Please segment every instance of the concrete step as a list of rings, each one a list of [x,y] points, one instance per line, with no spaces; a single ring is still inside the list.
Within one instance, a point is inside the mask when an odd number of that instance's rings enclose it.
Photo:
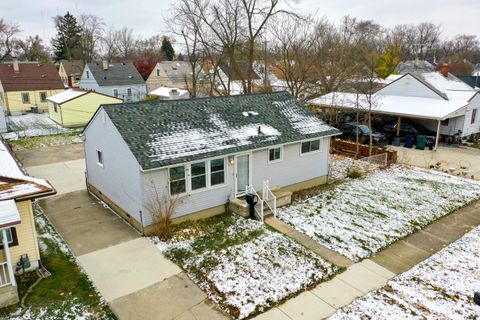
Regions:
[[[249,217],[249,206],[243,198],[236,198],[230,200],[227,208],[228,212],[232,212],[240,215],[244,217]],[[277,208],[285,206],[291,204],[292,191],[284,190],[278,187],[271,188],[272,193],[276,196],[276,204]],[[273,215],[268,206],[264,205],[264,217]],[[262,198],[263,196],[261,192],[258,192],[259,196]]]

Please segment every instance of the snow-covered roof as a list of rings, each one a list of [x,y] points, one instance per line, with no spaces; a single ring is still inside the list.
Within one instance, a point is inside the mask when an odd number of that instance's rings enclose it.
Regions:
[[[69,89],[62,92],[47,98],[47,100],[48,100],[55,103],[60,104],[86,94],[89,92],[87,91],[73,89]]]
[[[54,192],[52,186],[45,180],[32,177],[25,175],[23,171],[22,171],[4,143],[0,139],[0,200],[13,199],[41,193]]]
[[[160,87],[156,89],[150,92],[149,91],[149,95],[153,95],[157,96],[164,97],[168,98],[173,96],[172,92],[174,89],[178,93],[177,96],[183,96],[189,93],[188,90],[181,89],[177,88],[164,87]]]
[[[390,83],[402,77],[404,75],[400,74],[393,74],[389,75],[385,80],[385,83]]]
[[[16,204],[14,200],[2,200],[4,201],[0,201],[0,228],[4,228],[10,226],[15,225],[20,223],[20,217]]]
[[[143,169],[149,169],[250,150],[337,134],[339,131],[325,124],[314,114],[287,92],[278,92],[274,93],[202,98],[186,100],[170,100],[106,105],[102,106]]]
[[[453,101],[419,97],[405,96],[396,96],[390,95],[374,94],[372,111],[375,113],[380,113],[419,118],[432,119],[444,119],[454,114],[457,116],[464,114],[465,110],[460,110],[469,103],[458,104],[458,101]],[[319,106],[322,105],[337,108],[356,109],[357,94],[353,93],[333,92],[311,100],[310,104]],[[360,94],[358,101],[360,108],[364,110],[368,109],[368,96]]]

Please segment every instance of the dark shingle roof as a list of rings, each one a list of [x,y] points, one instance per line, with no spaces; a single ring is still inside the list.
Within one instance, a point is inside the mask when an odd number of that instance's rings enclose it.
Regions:
[[[148,169],[249,150],[329,135],[338,134],[338,130],[326,125],[287,92],[204,98],[188,100],[158,101],[104,105],[103,107],[143,169]]]
[[[64,89],[65,87],[61,80],[56,68],[53,64],[25,63],[19,63],[19,72],[15,72],[12,63],[0,63],[0,81],[5,91],[39,90]]]
[[[140,84],[145,84],[145,82],[140,74],[132,63],[110,63],[107,70],[103,70],[102,62],[97,63],[88,63],[87,65],[99,86],[129,85]]]
[[[82,74],[84,67],[85,63],[81,60],[61,60],[60,62],[64,69],[66,74],[69,75],[78,74]]]
[[[227,77],[229,77],[231,81],[234,81],[247,80],[248,76],[248,63],[244,61],[240,61],[236,63],[238,71],[235,69],[225,64],[220,64],[219,66],[221,70],[225,73]],[[256,80],[261,79],[259,75],[254,71],[253,70],[252,79],[252,80]]]

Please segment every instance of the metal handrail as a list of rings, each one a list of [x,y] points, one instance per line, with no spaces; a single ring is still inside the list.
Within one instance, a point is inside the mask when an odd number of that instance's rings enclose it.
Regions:
[[[263,185],[262,194],[264,198],[264,200],[266,204],[273,214],[276,219],[277,212],[276,207],[276,197],[273,193],[269,187],[269,181],[267,180],[265,181],[263,181]],[[271,200],[270,199],[273,200],[272,207],[269,202]]]

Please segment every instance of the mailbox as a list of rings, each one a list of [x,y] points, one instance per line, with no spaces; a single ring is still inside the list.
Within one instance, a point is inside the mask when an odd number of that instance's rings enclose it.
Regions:
[[[258,202],[258,197],[254,194],[248,193],[245,195],[245,199],[246,201],[249,205],[249,218],[251,219],[255,219],[255,206]]]

